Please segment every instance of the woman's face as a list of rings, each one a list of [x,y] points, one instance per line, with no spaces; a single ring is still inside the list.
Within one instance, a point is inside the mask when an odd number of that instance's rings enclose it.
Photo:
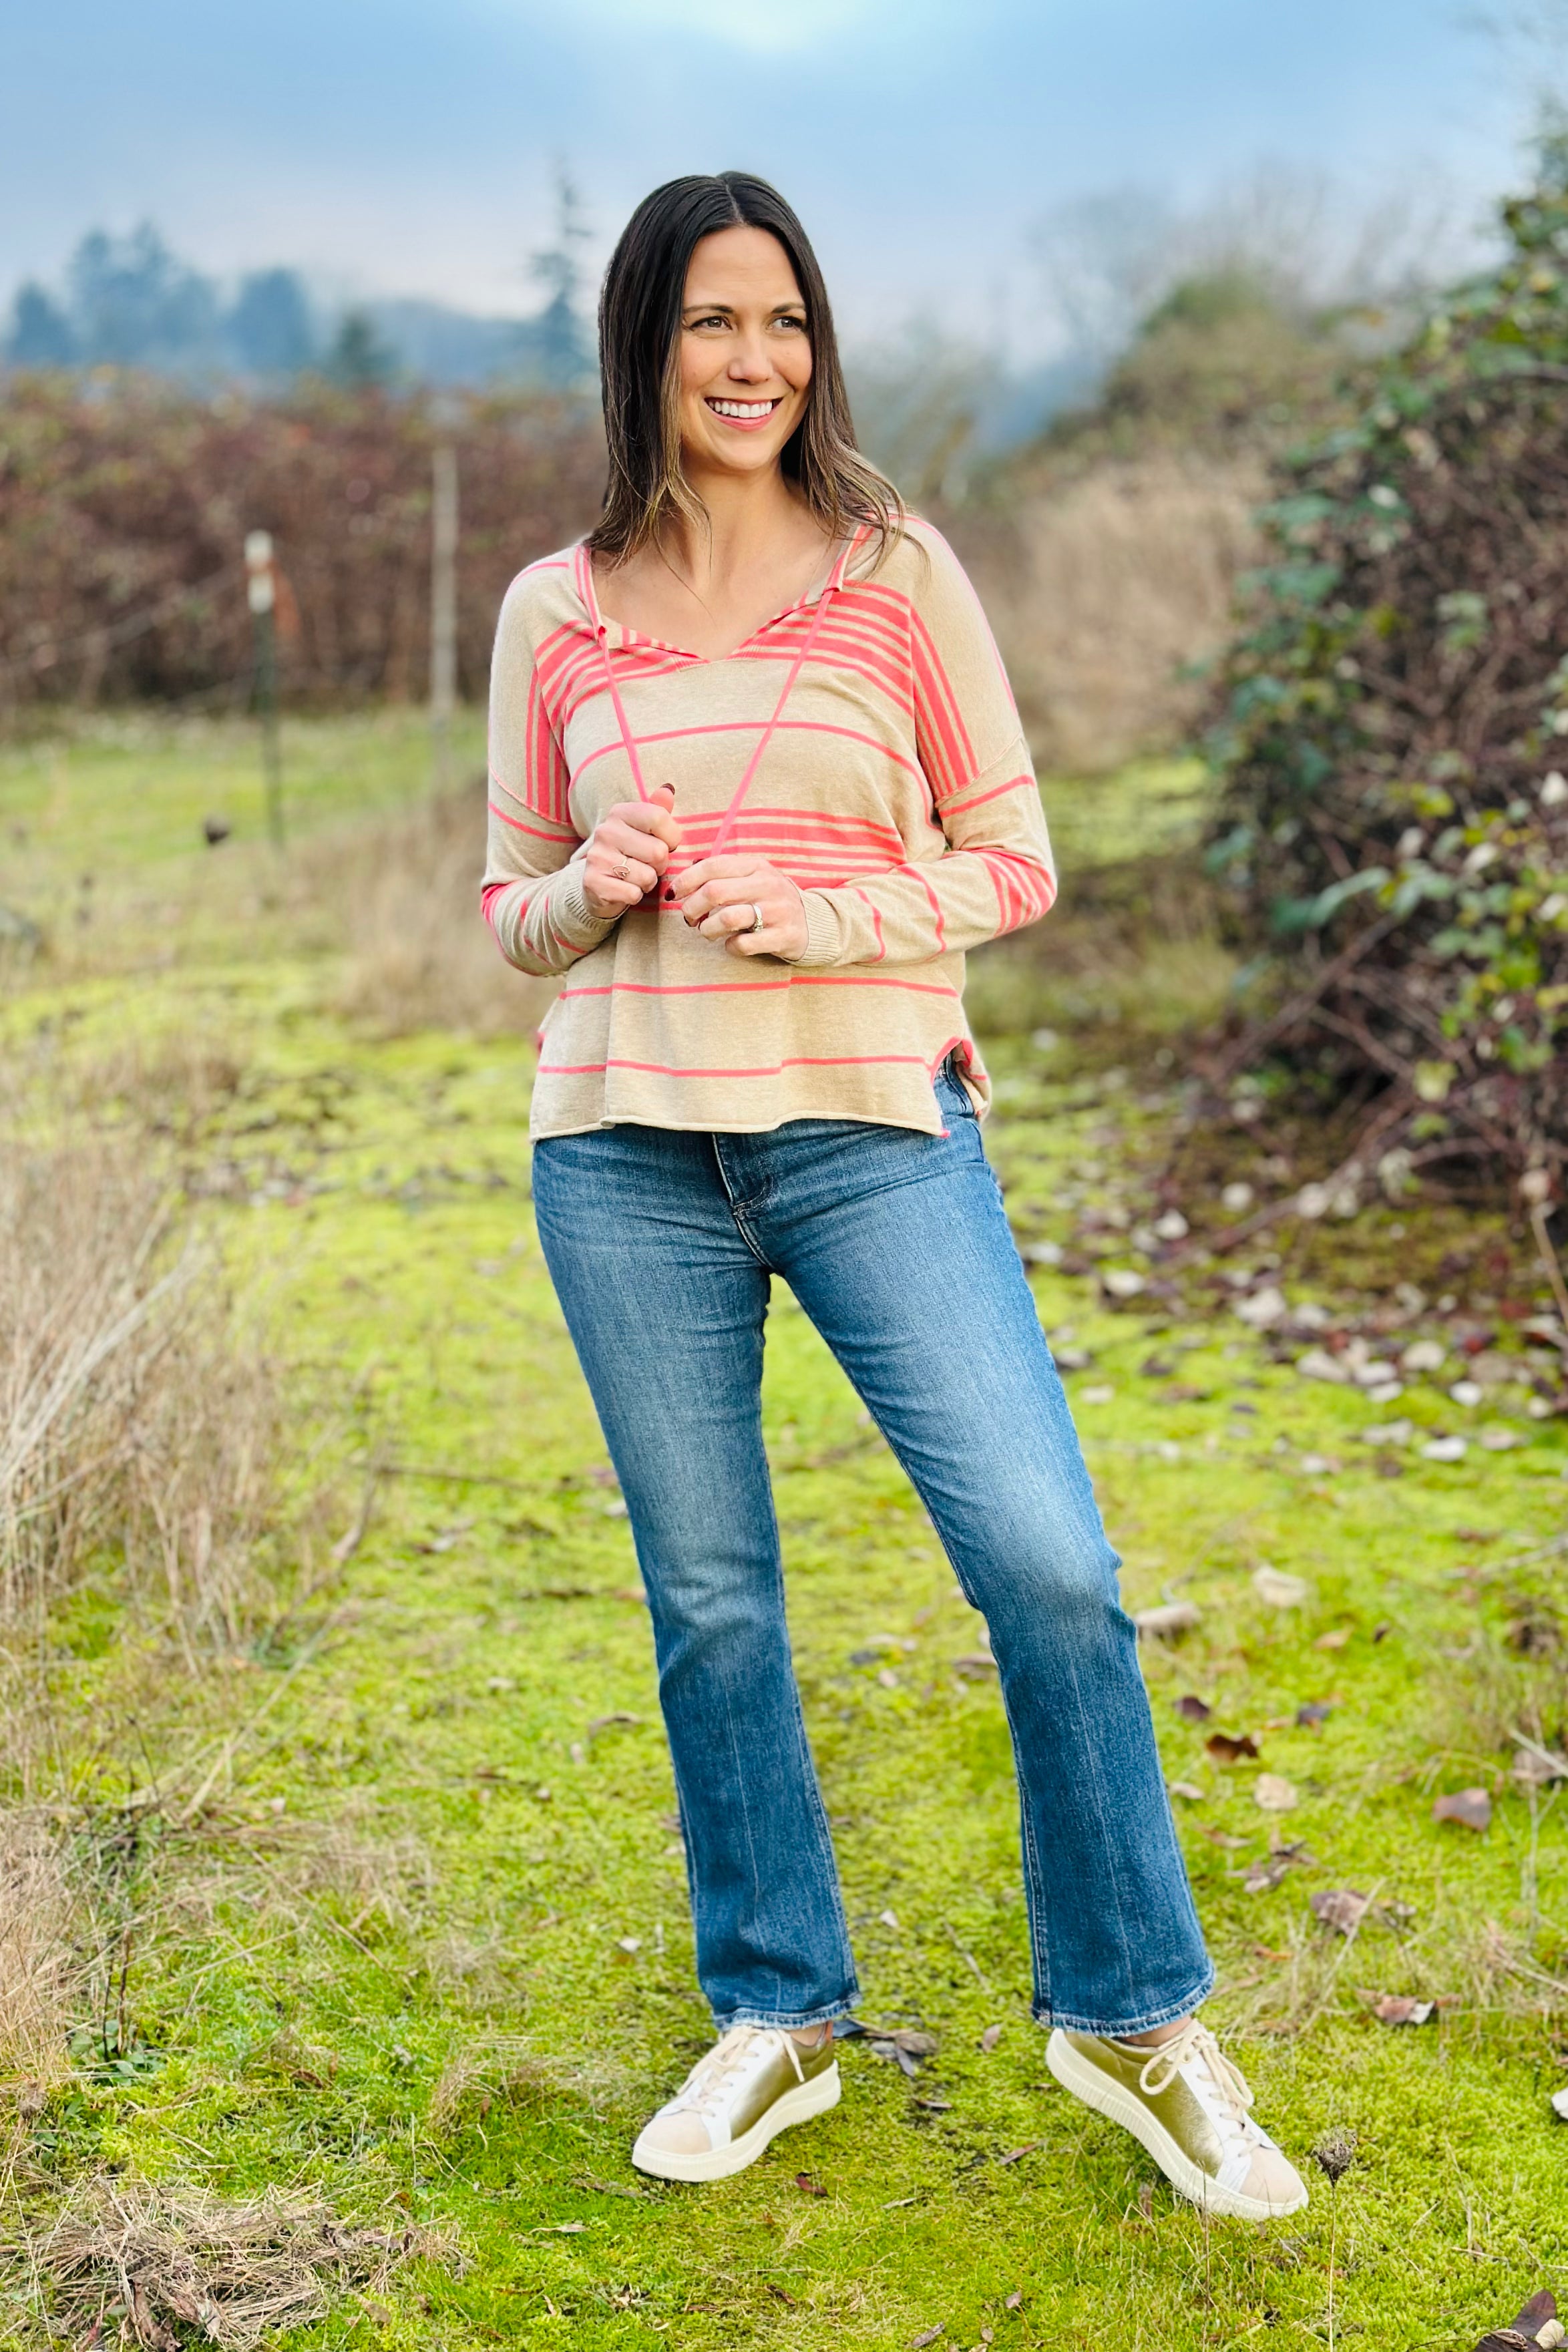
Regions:
[[[696,245],[687,273],[680,339],[680,424],[683,462],[689,476],[715,469],[731,473],[757,473],[773,467],[804,415],[813,367],[805,310],[789,257],[774,236],[752,226],[733,226],[709,236]]]

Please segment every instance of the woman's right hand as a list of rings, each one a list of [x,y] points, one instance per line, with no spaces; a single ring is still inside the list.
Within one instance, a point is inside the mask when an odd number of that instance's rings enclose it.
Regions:
[[[655,888],[664,873],[672,851],[680,845],[682,833],[673,815],[674,786],[664,783],[646,801],[622,803],[613,807],[590,835],[584,865],[584,893],[590,912],[600,920],[615,919]]]

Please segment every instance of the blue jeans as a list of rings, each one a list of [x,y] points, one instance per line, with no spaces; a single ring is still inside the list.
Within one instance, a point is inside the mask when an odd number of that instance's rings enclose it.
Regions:
[[[852,1381],[923,1501],[965,1592],[989,1624],[1018,1773],[1036,2015],[1086,2032],[1131,2033],[1182,2017],[1214,1981],[1170,1815],[1131,1623],[1119,1603],[1118,1569],[967,1097],[945,1070],[936,1082],[947,1134],[841,1121],[797,1120],[763,1134],[678,1131],[627,1125],[539,1141],[533,1152],[534,1203],[542,1247],[616,1467],[646,1584],[686,1843],[700,1977],[719,2023],[805,2027],[844,2012],[858,1991],[828,1826],[804,1727],[786,1632],[781,1553],[760,1423],[763,1329],[771,1274],[783,1276]]]

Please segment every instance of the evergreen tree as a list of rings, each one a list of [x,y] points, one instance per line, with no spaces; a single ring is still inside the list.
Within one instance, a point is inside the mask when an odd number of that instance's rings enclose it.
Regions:
[[[343,314],[323,371],[331,380],[347,388],[362,390],[388,383],[396,371],[395,355],[379,335],[374,320],[362,310],[351,310]]]
[[[298,272],[279,268],[252,273],[245,278],[226,323],[228,338],[239,364],[248,373],[268,379],[297,375],[310,364],[315,346],[309,303]]]
[[[71,366],[79,355],[75,337],[66,315],[44,289],[32,280],[20,287],[13,305],[11,328],[5,345],[5,356],[13,366],[37,369]]]

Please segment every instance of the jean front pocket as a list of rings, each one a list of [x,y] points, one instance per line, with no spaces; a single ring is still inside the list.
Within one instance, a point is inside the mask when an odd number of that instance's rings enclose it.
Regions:
[[[949,1055],[936,1072],[933,1087],[939,1108],[948,1122],[955,1118],[973,1120],[977,1118],[975,1108],[963,1084],[957,1075],[953,1055]]]

